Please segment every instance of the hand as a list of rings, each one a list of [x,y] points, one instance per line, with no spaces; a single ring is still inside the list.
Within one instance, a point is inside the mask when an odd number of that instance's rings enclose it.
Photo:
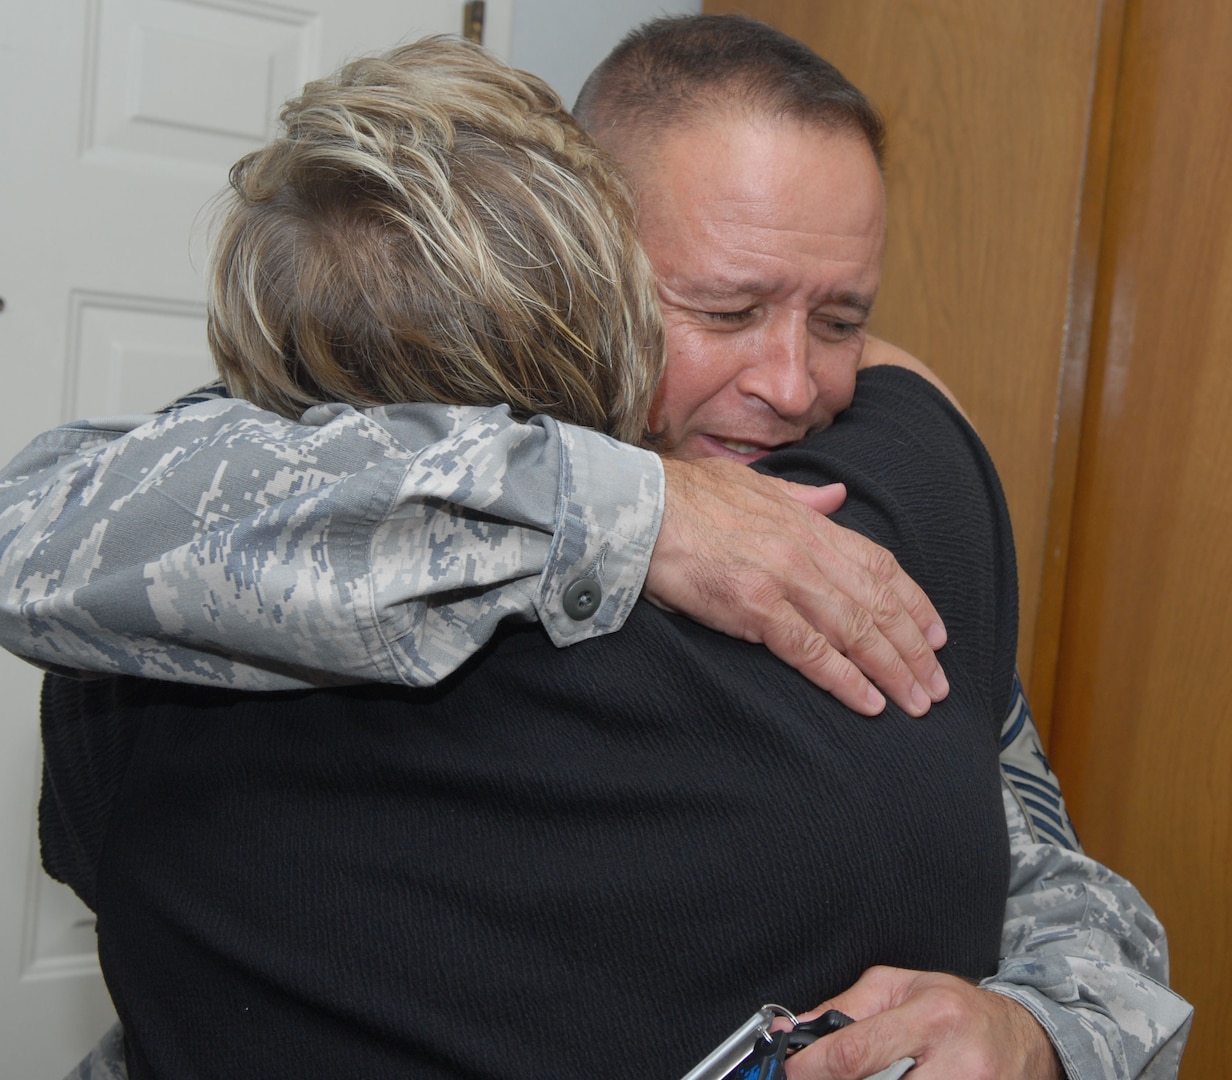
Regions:
[[[950,690],[933,651],[945,642],[945,630],[933,605],[887,551],[824,517],[840,506],[846,493],[840,484],[820,489],[765,477],[731,460],[711,459],[700,461],[663,461],[667,481],[663,521],[647,575],[644,596],[662,608],[684,613],[707,626],[745,640],[763,643],[776,655],[852,709],[867,716],[882,712],[886,700],[873,683],[910,715],[921,716]]]
[[[881,967],[871,969],[850,989],[801,1019],[807,1019],[829,1008],[837,1008],[861,1022],[824,1037],[787,1060],[789,1080],[861,1080],[907,1056],[917,1061],[906,1080],[1064,1080],[1060,1062],[1042,1027],[1026,1009],[1013,1000],[948,975]]]

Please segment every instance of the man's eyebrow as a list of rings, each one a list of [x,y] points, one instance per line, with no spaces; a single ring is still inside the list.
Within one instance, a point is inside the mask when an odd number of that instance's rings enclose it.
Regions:
[[[871,313],[873,305],[872,299],[864,294],[849,292],[841,292],[827,295],[814,305],[814,310],[833,305],[853,310],[859,313],[861,317],[867,319]]]
[[[773,286],[766,281],[751,278],[738,280],[712,280],[693,284],[689,291],[697,301],[720,303],[762,297],[773,291]],[[812,306],[813,312],[830,305],[855,311],[861,318],[866,319],[870,316],[873,306],[873,299],[866,294],[852,291],[838,291],[825,294]]]
[[[724,301],[749,297],[763,296],[770,290],[770,286],[765,282],[754,279],[744,280],[712,280],[696,284],[692,291],[698,296],[707,300]]]

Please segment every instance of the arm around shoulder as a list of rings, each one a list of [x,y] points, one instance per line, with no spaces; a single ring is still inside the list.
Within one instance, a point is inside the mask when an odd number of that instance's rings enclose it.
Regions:
[[[239,401],[211,401],[132,425],[73,424],[37,439],[0,476],[0,644],[27,659],[57,669],[125,673],[253,690],[369,680],[427,685],[453,670],[481,645],[502,617],[531,618],[583,572],[598,573],[607,597],[573,638],[618,628],[640,585],[658,527],[662,482],[656,457],[579,429],[565,429],[553,422],[517,424],[503,408],[459,410],[444,406],[401,406],[364,413],[326,406],[296,424]],[[603,492],[586,513],[579,511],[583,484]]]

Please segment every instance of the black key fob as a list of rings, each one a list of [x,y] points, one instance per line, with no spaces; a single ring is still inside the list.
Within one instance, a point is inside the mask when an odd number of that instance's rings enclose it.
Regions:
[[[818,1039],[854,1023],[852,1018],[838,1010],[830,1009],[812,1020],[801,1022],[787,1033],[789,1050],[794,1051],[809,1045]]]

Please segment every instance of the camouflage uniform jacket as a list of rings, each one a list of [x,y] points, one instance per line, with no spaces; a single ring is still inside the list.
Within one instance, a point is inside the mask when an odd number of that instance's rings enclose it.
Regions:
[[[1032,1013],[1048,1033],[1069,1080],[1130,1080],[1171,1080],[1176,1077],[1192,1018],[1192,1006],[1168,988],[1168,955],[1164,929],[1136,887],[1083,853],[1040,742],[1021,686],[1015,678],[1014,697],[1001,738],[1002,789],[1010,840],[1011,872],[999,970],[980,985],[1017,1001]]]
[[[662,470],[654,455],[545,419],[518,425],[505,410],[416,405],[368,410],[320,406],[297,424],[234,401],[208,400],[158,416],[68,425],[39,437],[0,474],[0,645],[37,663],[59,669],[129,673],[255,690],[365,680],[429,685],[473,655],[501,618],[539,619],[557,645],[619,628],[639,592],[662,514]],[[1004,728],[1001,771],[1013,866],[1000,969],[984,985],[1025,1005],[1048,1032],[1071,1079],[1175,1077],[1192,1010],[1168,988],[1164,929],[1133,886],[1082,855],[1019,687]],[[568,598],[579,583],[598,603],[581,612]]]
[[[0,593],[3,611],[0,646],[48,668],[114,672],[253,690],[365,681],[427,685],[445,676],[481,647],[502,618],[539,619],[558,646],[619,628],[640,592],[661,516],[663,473],[656,455],[546,418],[517,425],[504,407],[401,406],[361,411],[321,405],[296,424],[241,402],[215,399],[161,414],[61,427],[38,438],[0,474]],[[567,602],[577,582],[589,588],[586,612]]]

